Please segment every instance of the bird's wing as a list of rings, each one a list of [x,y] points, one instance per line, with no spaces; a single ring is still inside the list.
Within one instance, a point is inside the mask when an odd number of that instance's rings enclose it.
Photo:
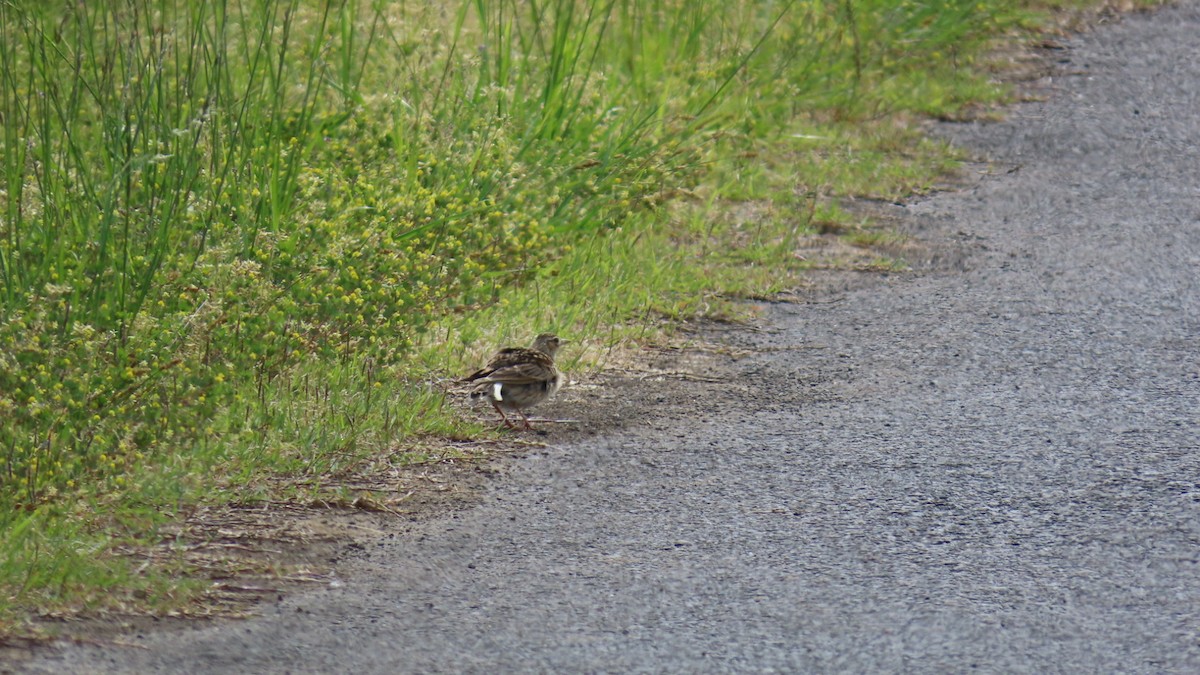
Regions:
[[[498,382],[508,384],[527,384],[547,381],[554,377],[555,371],[551,364],[539,359],[539,361],[528,361],[497,368],[487,375],[485,379],[490,382]]]
[[[519,383],[523,381],[536,381],[552,375],[552,362],[544,354],[523,348],[505,348],[496,353],[486,366],[465,378],[467,382],[475,381],[487,378],[492,380],[513,383]],[[525,367],[531,364],[536,368],[548,369],[551,374],[541,378],[534,376],[534,380],[521,380],[529,375]],[[509,374],[504,373],[516,369],[513,373]]]

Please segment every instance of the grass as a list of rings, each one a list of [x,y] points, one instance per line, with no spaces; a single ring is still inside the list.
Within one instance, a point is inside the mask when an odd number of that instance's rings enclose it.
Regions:
[[[189,504],[252,500],[283,481],[300,493],[417,439],[493,433],[453,413],[439,383],[479,362],[496,346],[548,329],[585,341],[566,366],[593,369],[606,346],[651,335],[667,320],[736,313],[726,298],[776,293],[798,283],[806,264],[792,254],[799,238],[847,218],[837,201],[850,195],[894,200],[926,189],[955,162],[952,149],[919,136],[917,119],[952,118],[1010,95],[978,62],[991,44],[1037,22],[1026,4],[1000,0],[847,0],[832,3],[650,0],[480,0],[438,3],[130,0],[66,5],[0,2],[0,433],[0,617],[11,629],[26,613],[184,606],[203,586],[178,566],[141,566],[121,552],[127,542],[152,542]]]

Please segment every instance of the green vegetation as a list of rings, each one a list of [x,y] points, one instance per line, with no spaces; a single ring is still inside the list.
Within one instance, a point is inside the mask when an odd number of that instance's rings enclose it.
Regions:
[[[893,198],[925,189],[951,165],[951,151],[918,135],[913,119],[954,116],[1007,95],[975,62],[994,41],[1030,19],[1008,0],[874,0],[697,3],[680,0],[494,0],[430,3],[133,0],[63,4],[0,1],[0,507],[0,618],[29,610],[179,605],[198,586],[157,565],[144,569],[118,553],[124,542],[154,541],[159,527],[199,501],[253,500],[271,485],[291,484],[295,493],[316,490],[374,456],[401,462],[412,439],[492,434],[448,407],[437,381],[477,363],[498,344],[548,330],[587,341],[568,367],[594,366],[597,346],[636,336],[658,317],[683,318],[731,311],[719,297],[772,293],[794,284],[805,263],[791,254],[799,237],[846,218],[836,198],[852,195]]]

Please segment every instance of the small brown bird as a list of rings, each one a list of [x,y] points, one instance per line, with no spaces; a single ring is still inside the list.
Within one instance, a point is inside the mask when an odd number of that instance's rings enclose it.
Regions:
[[[523,410],[534,406],[551,397],[560,386],[561,377],[554,364],[554,356],[560,346],[568,341],[549,333],[544,333],[537,336],[530,348],[505,348],[496,353],[486,366],[464,379],[474,384],[469,395],[473,398],[486,397],[500,415],[507,427],[516,428],[514,423],[505,415],[505,409],[515,411],[521,416],[526,430],[533,429]]]

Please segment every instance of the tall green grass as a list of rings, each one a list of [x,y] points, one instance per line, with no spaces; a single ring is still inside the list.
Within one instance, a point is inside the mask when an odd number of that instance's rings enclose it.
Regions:
[[[879,130],[908,114],[952,115],[965,104],[1002,95],[972,63],[984,43],[1021,17],[1004,0],[689,1],[677,0],[477,0],[439,3],[273,0],[112,0],[81,3],[0,2],[0,535],[0,606],[104,605],[117,595],[80,592],[89,577],[137,585],[119,557],[98,555],[131,517],[142,535],[195,499],[241,499],[263,475],[290,475],[302,482],[351,470],[367,455],[394,453],[414,436],[480,433],[448,408],[432,380],[487,352],[498,338],[524,338],[540,329],[601,335],[633,320],[698,312],[722,284],[702,264],[714,226],[700,215],[680,228],[667,204],[708,180],[710,201],[746,193],[772,161],[798,195],[791,231],[808,224],[816,198],[870,176],[885,193],[910,189],[921,180],[888,165],[889,152],[911,148],[911,138]],[[845,152],[871,165],[847,170]]]

